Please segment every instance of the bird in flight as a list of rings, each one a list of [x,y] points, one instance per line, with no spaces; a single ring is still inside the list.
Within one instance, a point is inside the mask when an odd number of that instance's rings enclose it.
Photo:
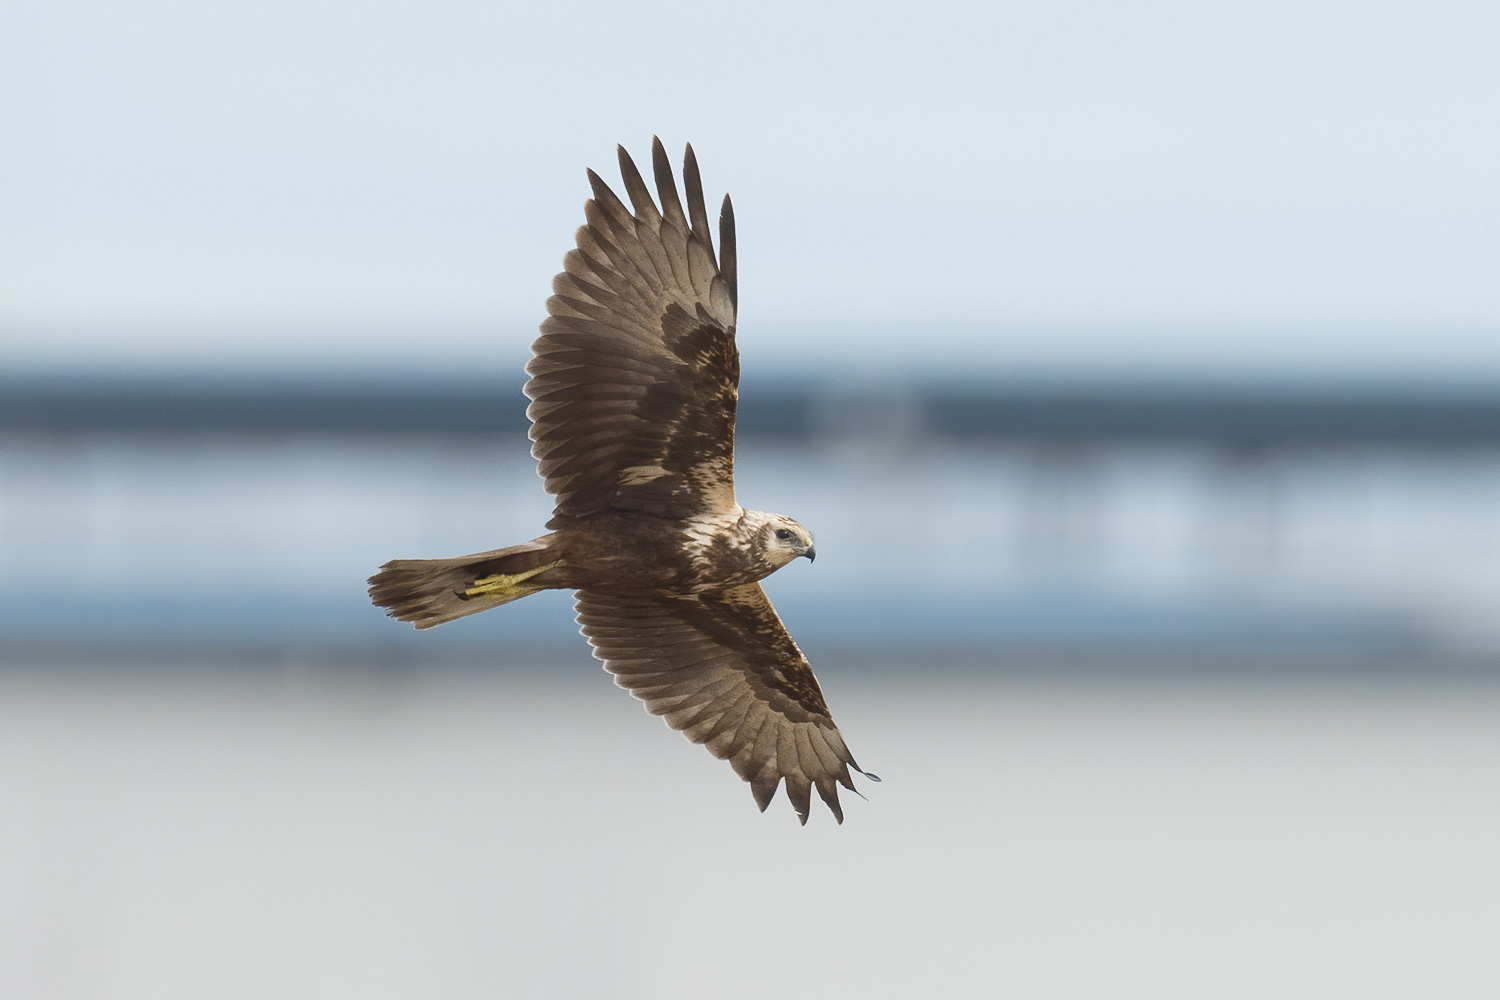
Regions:
[[[555,506],[548,533],[529,542],[457,558],[389,561],[369,580],[371,600],[421,630],[550,589],[574,589],[580,627],[604,667],[651,712],[734,768],[763,812],[781,783],[802,824],[807,820],[813,788],[842,824],[838,785],[855,792],[850,769],[861,772],[833,721],[810,666],[757,582],[799,557],[815,558],[813,536],[800,523],[784,515],[745,510],[736,502],[733,485],[733,443],[740,363],[734,337],[737,305],[735,221],[727,194],[719,215],[719,255],[715,254],[698,165],[690,144],[684,157],[685,214],[665,149],[656,138],[652,164],[659,205],[623,146],[617,155],[629,207],[590,169],[593,196],[559,275],[527,369],[531,449]]]

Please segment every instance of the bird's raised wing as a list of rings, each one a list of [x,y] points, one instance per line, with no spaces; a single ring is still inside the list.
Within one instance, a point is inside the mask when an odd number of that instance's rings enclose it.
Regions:
[[[577,248],[566,254],[528,370],[532,448],[549,491],[557,496],[554,528],[572,518],[610,510],[634,511],[671,518],[731,510],[734,506],[732,456],[739,363],[735,345],[736,265],[733,211],[726,195],[720,215],[721,258],[715,258],[698,167],[690,145],[683,164],[688,213],[683,210],[665,151],[659,139],[653,141],[653,164],[660,209],[623,146],[619,151],[620,168],[633,213],[592,170],[588,175],[595,196],[584,205],[587,223],[576,232]]]
[[[841,823],[843,818],[837,784],[854,791],[850,769],[859,770],[830,716],[811,668],[779,619],[759,584],[691,596],[620,596],[584,590],[577,595],[578,620],[595,653],[615,679],[672,727],[730,764],[750,784],[757,803],[763,812],[781,781],[801,822],[806,823],[813,787]]]

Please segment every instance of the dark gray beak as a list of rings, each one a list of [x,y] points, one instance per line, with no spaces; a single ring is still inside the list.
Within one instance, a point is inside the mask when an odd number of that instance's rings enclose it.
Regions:
[[[809,545],[803,553],[809,560],[811,562],[815,561],[816,551],[814,546]]]

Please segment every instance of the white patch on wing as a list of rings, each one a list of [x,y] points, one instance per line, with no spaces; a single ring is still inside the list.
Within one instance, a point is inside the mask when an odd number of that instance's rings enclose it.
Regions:
[[[658,465],[626,467],[620,471],[620,486],[625,487],[639,485],[650,482],[668,474],[666,470]]]

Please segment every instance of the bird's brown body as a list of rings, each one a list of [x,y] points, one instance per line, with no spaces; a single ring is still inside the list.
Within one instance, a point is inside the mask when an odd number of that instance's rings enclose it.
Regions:
[[[633,212],[591,171],[594,196],[555,287],[529,369],[533,450],[548,490],[558,498],[549,533],[524,544],[451,559],[392,561],[370,580],[372,601],[419,628],[440,624],[547,589],[574,589],[581,628],[607,669],[651,711],[731,765],[749,783],[762,810],[781,782],[804,823],[814,788],[842,822],[837,784],[853,789],[850,768],[858,770],[832,720],[810,667],[757,583],[798,556],[814,557],[811,534],[791,518],[742,509],[733,498],[733,439],[739,365],[734,339],[737,292],[733,212],[726,196],[720,218],[721,254],[715,257],[696,161],[689,146],[684,167],[688,206],[685,213],[660,141],[652,146],[659,207],[623,148],[619,162]]]

